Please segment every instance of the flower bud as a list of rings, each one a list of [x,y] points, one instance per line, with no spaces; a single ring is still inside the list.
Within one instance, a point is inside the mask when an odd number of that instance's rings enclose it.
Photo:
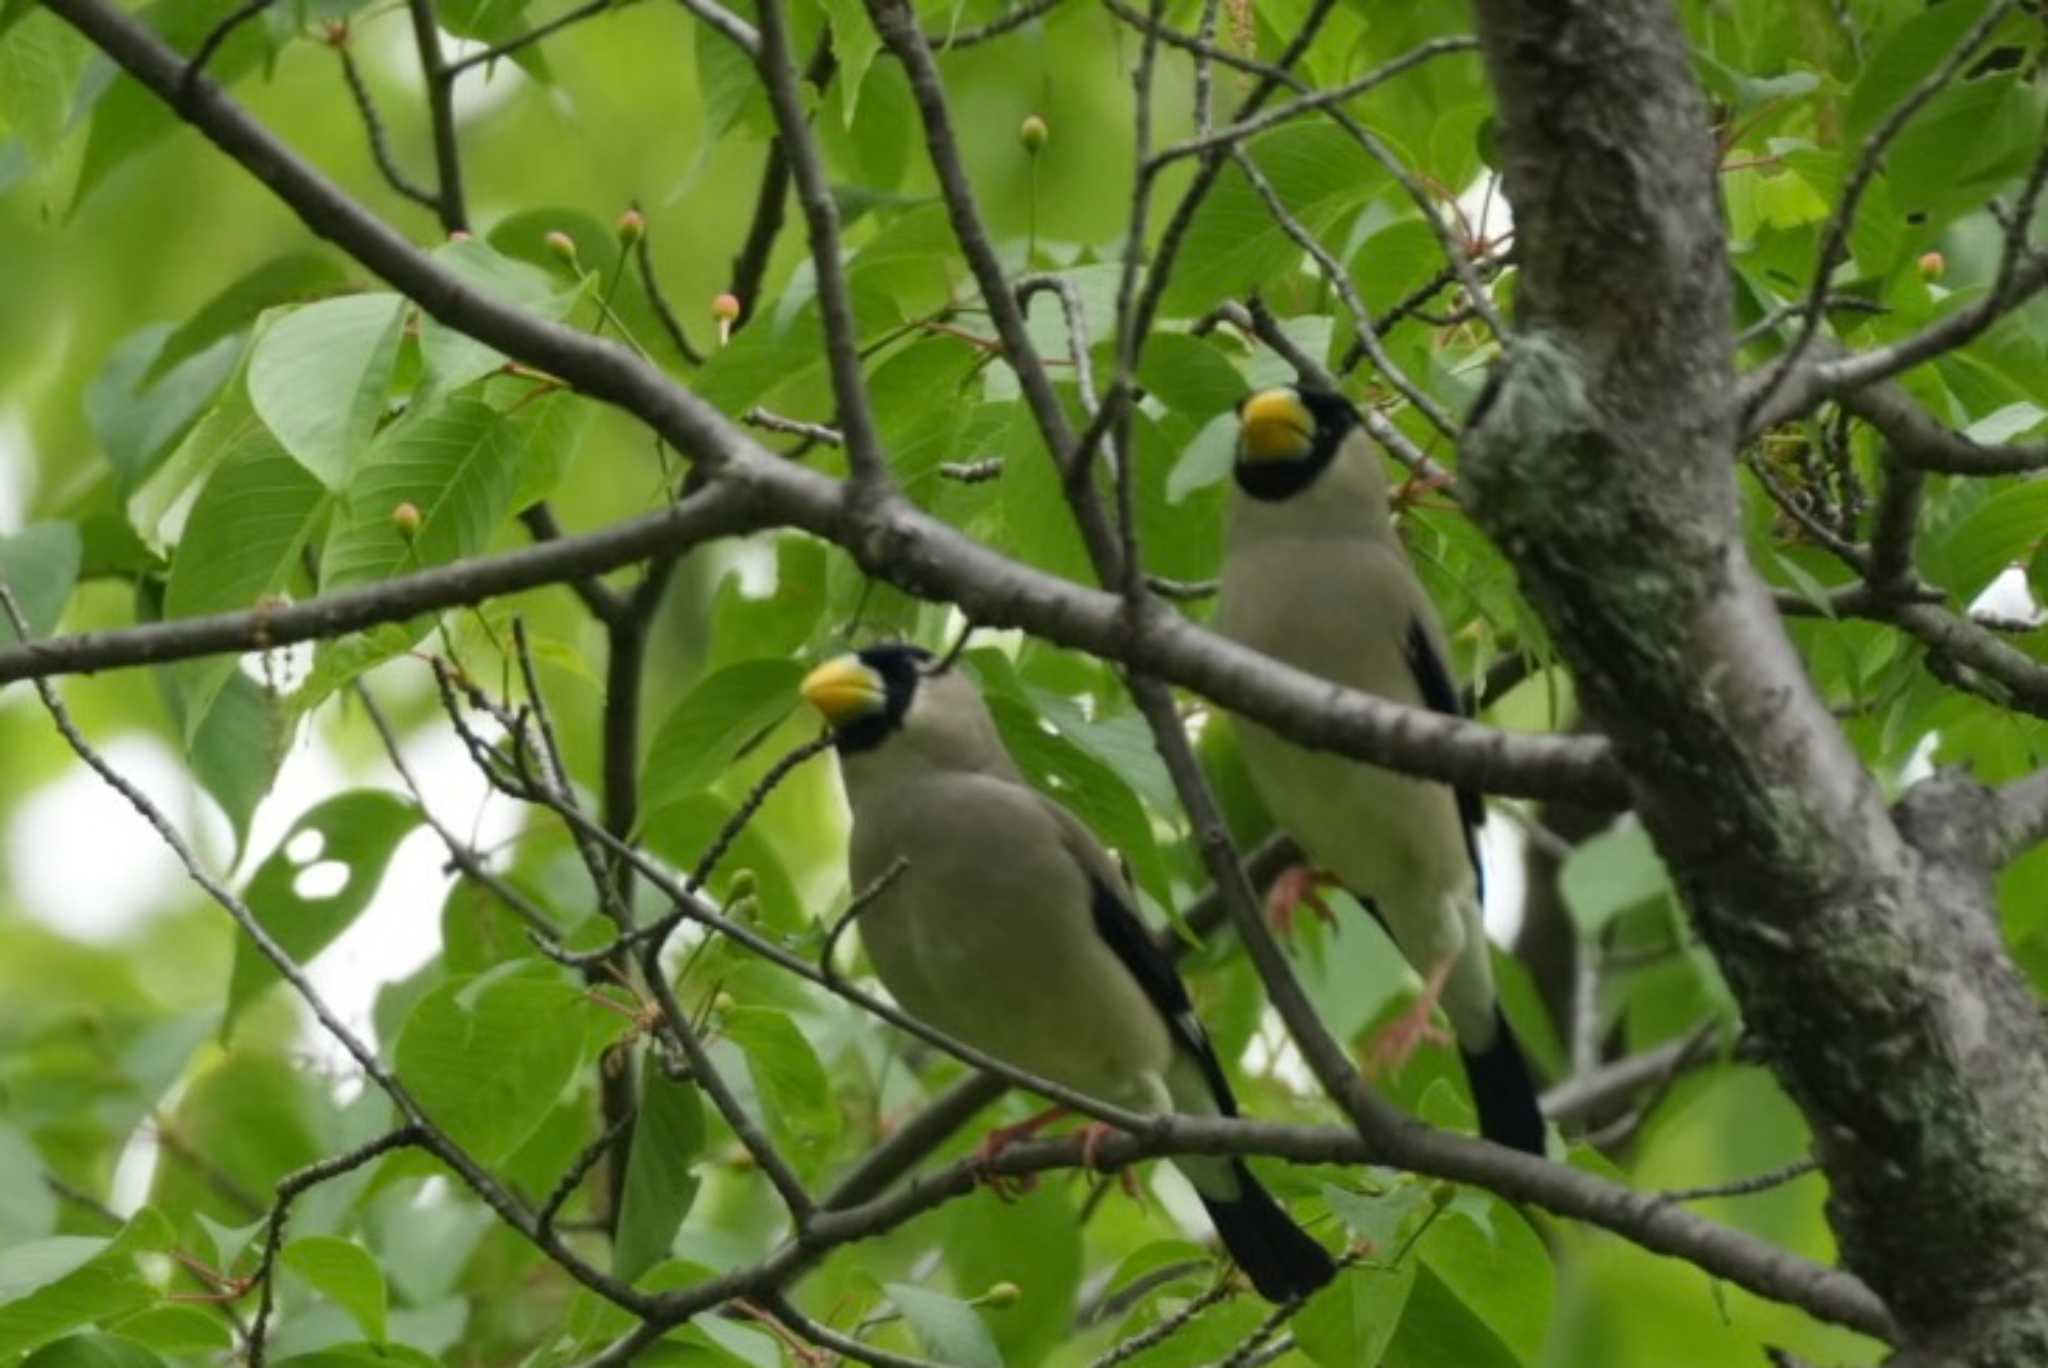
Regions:
[[[1931,281],[1940,280],[1945,273],[1946,263],[1944,255],[1938,251],[1929,251],[1918,258],[1917,266],[1920,275],[1924,280]]]
[[[577,260],[577,249],[574,241],[567,233],[557,230],[548,232],[543,239],[545,245],[551,253],[572,264]]]
[[[1002,1281],[991,1286],[979,1297],[974,1300],[980,1305],[993,1308],[1007,1308],[1015,1305],[1022,1300],[1023,1293],[1021,1287],[1013,1281]]]
[[[1049,137],[1049,129],[1045,120],[1036,113],[1028,116],[1021,122],[1018,133],[1020,143],[1027,154],[1036,157],[1044,147]]]
[[[636,244],[645,234],[646,222],[643,214],[637,208],[629,208],[618,217],[615,227],[618,240],[622,246],[630,247]]]
[[[712,314],[722,322],[731,323],[739,318],[742,308],[741,302],[736,295],[728,292],[719,294],[712,302]]]
[[[391,511],[391,523],[400,536],[409,542],[417,537],[422,525],[422,514],[416,504],[408,501],[397,504]]]

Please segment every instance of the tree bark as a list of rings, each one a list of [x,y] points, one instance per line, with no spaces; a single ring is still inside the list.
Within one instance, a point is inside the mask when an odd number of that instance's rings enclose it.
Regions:
[[[1831,1187],[1830,1212],[1846,1262],[1888,1302],[1907,1337],[1900,1362],[1987,1365],[2048,1361],[2048,1042],[2032,997],[2003,949],[1992,891],[1991,796],[1967,779],[1944,775],[1892,811],[1815,694],[1743,546],[1734,471],[1738,436],[1727,261],[1714,144],[1684,32],[1669,0],[1478,0],[1479,33],[1496,94],[1521,273],[1516,334],[1465,438],[1465,472],[1478,520],[1510,556],[1576,676],[1587,713],[1613,744],[1635,802],[1780,1079],[1808,1116]]]

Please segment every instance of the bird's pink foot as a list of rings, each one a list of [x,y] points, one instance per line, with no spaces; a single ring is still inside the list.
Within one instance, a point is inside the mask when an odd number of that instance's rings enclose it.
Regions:
[[[1015,1124],[995,1128],[986,1133],[976,1150],[976,1165],[984,1181],[1000,1197],[1007,1201],[1036,1187],[1036,1176],[1032,1174],[1006,1176],[995,1174],[993,1166],[1005,1150],[1015,1143],[1030,1138],[1068,1113],[1065,1107],[1055,1106]]]
[[[1290,867],[1275,879],[1267,895],[1267,914],[1276,931],[1283,937],[1291,936],[1299,909],[1305,906],[1326,923],[1335,926],[1336,915],[1320,893],[1323,887],[1341,887],[1341,881],[1330,871],[1302,864]]]
[[[1398,1073],[1422,1044],[1450,1045],[1454,1042],[1451,1034],[1433,1022],[1433,1015],[1456,960],[1448,956],[1432,969],[1417,1000],[1392,1021],[1375,1033],[1364,1052],[1364,1068],[1367,1075],[1376,1078]]]
[[[1103,1171],[1099,1156],[1100,1145],[1107,1139],[1119,1133],[1116,1127],[1102,1121],[1090,1121],[1080,1132],[1084,1167],[1099,1172]],[[1126,1194],[1135,1200],[1142,1201],[1135,1169],[1126,1166],[1118,1173],[1118,1182]]]

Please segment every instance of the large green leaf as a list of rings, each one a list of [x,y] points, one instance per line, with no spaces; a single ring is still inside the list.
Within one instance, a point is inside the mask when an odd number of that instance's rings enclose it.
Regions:
[[[577,1008],[583,995],[549,965],[517,960],[475,977],[450,981],[433,990],[414,1007],[398,1039],[395,1053],[398,1072],[430,1116],[481,1162],[494,1163],[516,1150],[553,1108],[583,1057],[585,1031]]]
[[[646,757],[641,784],[643,807],[657,809],[697,793],[715,781],[738,753],[789,712],[797,703],[796,689],[805,667],[790,660],[751,660],[732,665],[702,681],[679,702],[657,730]]]
[[[0,127],[12,127],[31,156],[46,162],[55,151],[64,132],[71,99],[89,51],[81,35],[50,12],[32,8],[23,21],[11,27],[0,26]]]
[[[166,1221],[152,1208],[144,1208],[113,1238],[54,1236],[0,1250],[0,1355],[10,1356],[53,1339],[74,1328],[99,1319],[115,1317],[156,1300],[156,1292],[142,1277],[134,1256],[138,1251],[162,1249],[170,1237]]]
[[[365,789],[346,792],[329,799],[304,814],[254,874],[244,899],[262,927],[295,962],[304,963],[342,933],[367,907],[399,842],[420,822],[419,812],[409,801],[389,792]],[[237,935],[223,1034],[230,1032],[239,1014],[278,977],[278,971],[246,935]]]
[[[406,306],[401,296],[389,293],[368,293],[325,300],[287,312],[263,330],[250,357],[247,385],[253,407],[286,450],[329,489],[341,490],[371,441],[396,372]]]
[[[1582,936],[1592,937],[1616,915],[1670,890],[1670,878],[1646,831],[1632,820],[1591,838],[1573,851],[1561,873],[1561,891]]]
[[[1007,1363],[1042,1363],[1070,1333],[1083,1271],[1082,1232],[1069,1191],[1061,1184],[1045,1184],[1010,1201],[985,1192],[952,1204],[944,1241],[945,1260],[956,1287],[977,1295],[1002,1282],[1014,1283],[1023,1294],[1017,1302],[990,1318],[990,1327]]]
[[[152,380],[144,380],[172,330],[169,325],[151,325],[127,337],[115,347],[85,393],[86,414],[123,490],[135,489],[233,376],[241,349],[233,339],[223,339]]]
[[[165,617],[174,618],[247,609],[283,588],[299,568],[303,552],[329,508],[332,496],[302,464],[288,456],[265,429],[252,425],[225,455],[195,503],[173,559],[164,602]],[[201,658],[171,667],[170,675],[178,694],[188,749],[209,720],[216,695],[239,666],[235,656]]]
[[[669,1080],[650,1055],[642,1066],[640,1110],[635,1122],[613,1253],[613,1274],[630,1282],[667,1256],[676,1234],[701,1185],[691,1170],[704,1148],[706,1133],[701,1096],[695,1082]]]
[[[1414,1261],[1409,1260],[1392,1269],[1365,1267],[1348,1270],[1311,1298],[1294,1322],[1294,1334],[1301,1349],[1322,1368],[1352,1368],[1356,1365],[1380,1363],[1400,1323],[1416,1272]]]

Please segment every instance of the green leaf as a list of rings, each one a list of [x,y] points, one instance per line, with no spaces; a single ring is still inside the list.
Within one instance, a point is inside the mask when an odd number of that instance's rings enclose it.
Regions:
[[[173,559],[164,601],[165,617],[174,618],[245,609],[284,588],[300,567],[301,555],[330,506],[331,495],[301,464],[288,456],[264,428],[253,426],[244,429],[243,440],[227,451],[195,503]],[[172,665],[167,672],[179,697],[185,742],[189,750],[209,719],[216,696],[240,667],[238,658],[229,654]]]
[[[584,1052],[584,1022],[576,1013],[583,994],[547,966],[530,960],[510,962],[482,975],[453,980],[434,989],[414,1007],[398,1039],[395,1055],[398,1072],[430,1116],[481,1162],[494,1163],[516,1150],[546,1117],[573,1076]]]
[[[86,414],[123,490],[135,489],[182,434],[207,407],[234,372],[239,359],[240,345],[226,339],[178,364],[152,383],[143,379],[172,330],[168,325],[151,325],[120,341],[92,381],[85,394]]]
[[[46,1345],[22,1361],[21,1368],[163,1368],[164,1360],[151,1350],[124,1336],[109,1334],[86,1334],[67,1337]]]
[[[691,1170],[704,1148],[706,1133],[701,1095],[694,1082],[669,1080],[649,1054],[641,1067],[641,1104],[634,1128],[614,1247],[612,1274],[630,1282],[665,1258],[701,1184]]]
[[[1428,1187],[1419,1182],[1396,1179],[1386,1191],[1364,1194],[1331,1185],[1323,1185],[1323,1195],[1331,1210],[1345,1225],[1355,1239],[1367,1244],[1378,1261],[1390,1262],[1412,1221],[1431,1206]]]
[[[1171,904],[1171,892],[1150,819],[1129,785],[1109,766],[1061,734],[1045,730],[1037,713],[1019,700],[1002,694],[990,694],[987,700],[1006,747],[1032,784],[1075,813],[1112,850],[1122,853],[1145,890],[1163,906]]]
[[[315,1352],[270,1361],[274,1368],[441,1368],[440,1361],[426,1353],[402,1344],[358,1344],[335,1346]]]
[[[217,1313],[186,1305],[169,1304],[149,1309],[116,1321],[111,1326],[125,1338],[162,1352],[186,1355],[205,1354],[232,1349],[233,1341],[229,1328]]]
[[[1843,147],[1860,148],[1887,115],[1940,66],[1962,37],[1982,16],[1990,0],[1952,0],[1926,8],[1892,29],[1868,61],[1849,96],[1841,139]]]
[[[368,905],[397,846],[421,819],[413,804],[393,793],[364,789],[338,794],[305,813],[254,874],[244,897],[257,921],[295,962],[303,964],[343,932]],[[238,935],[222,1033],[226,1039],[241,1011],[279,977],[276,969],[246,935]]]
[[[1323,1368],[1354,1368],[1358,1365],[1380,1364],[1400,1324],[1417,1271],[1413,1259],[1391,1270],[1367,1266],[1344,1272],[1312,1298],[1294,1320],[1293,1329],[1300,1349]]]
[[[1014,1282],[1024,1293],[1017,1303],[989,1316],[990,1327],[1007,1364],[1044,1363],[1073,1331],[1073,1319],[1083,1272],[1082,1232],[1069,1192],[1059,1185],[1045,1184],[1008,1202],[986,1192],[952,1204],[943,1248],[954,1286],[978,1295],[1001,1281]]]
[[[1524,1366],[1541,1362],[1554,1302],[1554,1276],[1548,1251],[1530,1227],[1511,1207],[1488,1194],[1466,1190],[1420,1239],[1417,1249],[1422,1266]]]
[[[838,59],[837,83],[842,123],[848,129],[856,128],[856,112],[862,88],[868,69],[881,46],[881,41],[860,0],[824,0],[832,34],[833,50]]]
[[[41,163],[52,159],[64,134],[73,93],[89,52],[82,35],[51,13],[32,8],[26,12],[26,21],[10,27],[0,23],[0,127],[12,127],[31,156]]]
[[[142,384],[151,384],[178,365],[220,340],[250,328],[267,309],[306,303],[338,291],[346,282],[346,273],[327,256],[317,252],[303,251],[283,254],[256,267],[225,288],[183,324],[170,333],[144,375]]]
[[[288,312],[262,331],[250,359],[247,384],[252,405],[288,453],[330,489],[340,490],[369,444],[395,376],[406,306],[400,295],[379,292],[329,299]]]
[[[1223,298],[1271,286],[1302,260],[1303,253],[1274,219],[1250,181],[1233,165],[1226,169],[1195,215],[1161,305],[1166,317],[1186,317],[1205,312]],[[1281,199],[1305,229],[1320,236],[1334,228],[1342,216],[1381,191],[1389,182],[1386,172],[1342,131],[1323,123],[1299,123],[1252,138],[1246,147]]]
[[[830,1079],[807,1038],[786,1013],[765,1007],[737,1006],[720,1015],[721,1030],[744,1053],[761,1108],[775,1137],[790,1151],[792,1160],[807,1170],[838,1135],[840,1116],[832,1098]]]
[[[434,260],[481,294],[551,322],[566,317],[582,290],[558,290],[553,280],[538,267],[502,254],[484,241],[467,237],[438,246],[432,253]],[[423,314],[420,326],[420,348],[424,368],[423,391],[443,396],[502,367],[508,358],[499,351]]]
[[[747,870],[753,875],[763,926],[791,934],[809,926],[810,918],[774,844],[763,837],[759,822],[742,827],[709,881],[709,891],[722,898],[729,894],[734,877]],[[680,869],[692,870],[732,817],[734,805],[714,793],[702,792],[654,811],[642,822],[642,831],[651,848]]]
[[[1004,1360],[985,1322],[975,1309],[955,1298],[902,1282],[887,1284],[887,1294],[911,1326],[929,1356],[951,1368],[1004,1368]]]
[[[582,396],[566,390],[557,389],[516,404],[503,414],[511,435],[509,458],[516,469],[516,482],[509,509],[520,511],[554,493],[579,449],[594,412],[594,405]]]
[[[294,719],[275,694],[241,671],[235,671],[215,696],[207,717],[188,744],[187,761],[193,776],[220,807],[234,832],[237,860],[246,846],[254,811],[271,789],[291,741]]]
[[[1591,937],[1614,916],[1652,898],[1664,895],[1670,889],[1670,878],[1647,832],[1633,821],[1623,823],[1584,842],[1571,854],[1561,873],[1561,887],[1566,904],[1582,936]]]
[[[92,123],[68,215],[75,215],[83,202],[113,171],[183,127],[183,122],[162,99],[125,74],[117,77],[92,111]],[[189,53],[238,6],[239,0],[161,0],[143,9],[137,17],[156,31],[172,50]],[[244,24],[232,32],[208,62],[207,76],[226,87],[256,67],[266,48],[263,26]]]
[[[739,752],[796,706],[796,688],[805,668],[789,660],[751,660],[732,665],[702,681],[674,707],[656,732],[642,770],[642,802],[647,809],[658,809],[701,791],[717,779]]]
[[[397,424],[381,436],[347,486],[345,509],[324,552],[321,579],[323,590],[376,581],[398,573],[448,563],[479,552],[508,513],[517,477],[514,434],[506,419],[482,401],[464,396],[427,415]],[[417,531],[408,538],[393,520],[393,511],[402,503],[411,503],[420,515]]]
[[[78,577],[83,548],[77,528],[71,523],[50,522],[32,525],[9,537],[0,537],[0,577],[9,587],[33,637],[45,637],[55,630]],[[0,645],[16,643],[20,639],[9,616],[0,613]]]
[[[0,1120],[0,1248],[43,1237],[51,1232],[57,1220],[57,1198],[43,1178],[44,1160],[25,1134],[15,1126]]]
[[[1524,1360],[1500,1339],[1427,1264],[1411,1261],[1414,1275],[1402,1315],[1384,1361],[1392,1368],[1524,1368]]]
[[[1940,576],[1940,584],[1961,602],[1969,603],[2010,565],[2027,561],[2035,547],[2048,537],[2048,480],[2025,480],[2002,488],[1982,502],[1947,533],[1935,554],[1928,557],[1930,571]]]
[[[162,1247],[168,1236],[165,1220],[147,1207],[111,1239],[59,1235],[0,1250],[0,1355],[12,1355],[54,1339],[76,1326],[117,1316],[156,1300],[156,1293],[140,1276],[133,1255],[137,1249]]]
[[[1166,496],[1169,503],[1179,504],[1195,491],[1220,482],[1230,474],[1235,460],[1239,424],[1234,410],[1224,410],[1209,420],[1173,467],[1166,484]]]
[[[383,1276],[372,1256],[359,1245],[340,1237],[315,1235],[293,1240],[280,1253],[282,1263],[305,1279],[313,1288],[344,1309],[371,1340],[385,1340],[388,1295]]]

